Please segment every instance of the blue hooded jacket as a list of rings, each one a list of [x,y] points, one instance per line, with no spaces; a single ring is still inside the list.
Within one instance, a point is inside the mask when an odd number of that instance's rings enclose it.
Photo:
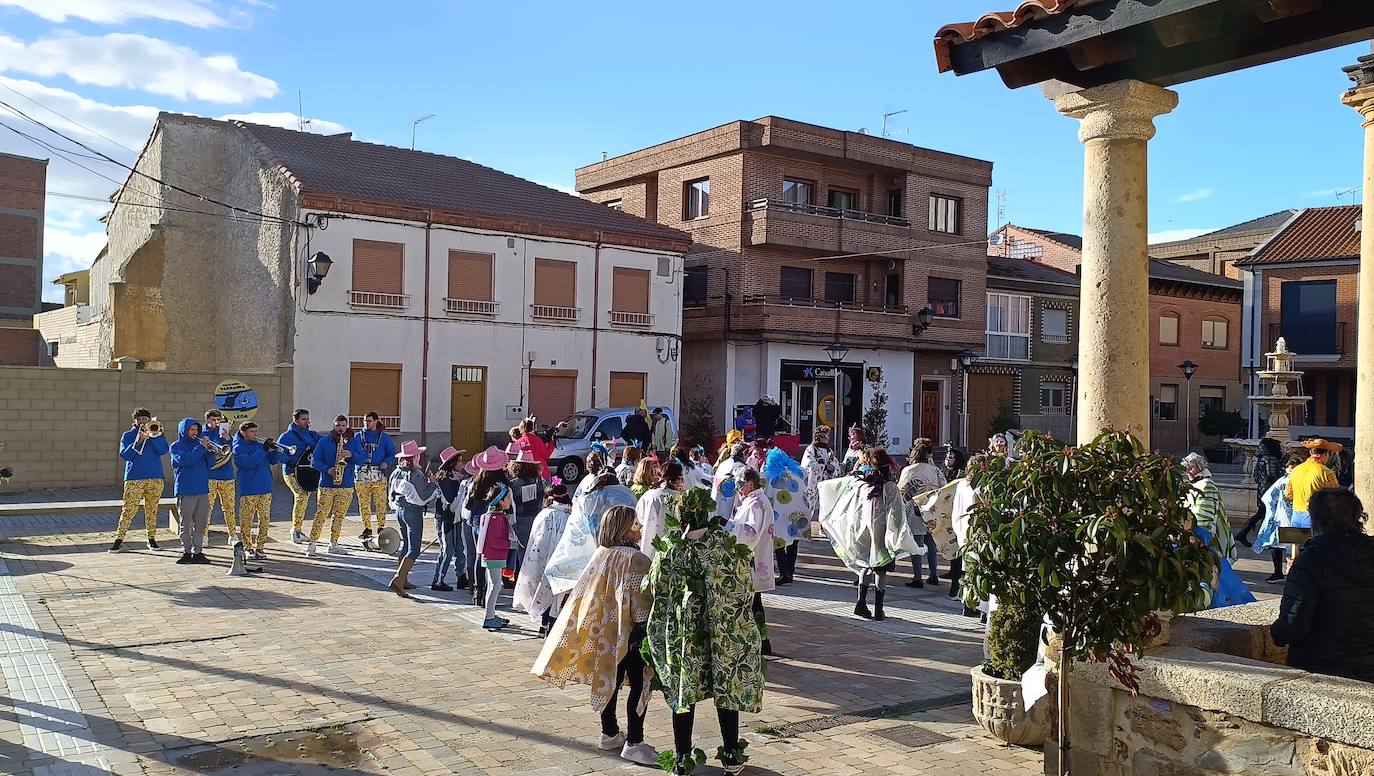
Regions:
[[[227,462],[218,468],[210,468],[208,475],[210,480],[220,481],[235,480],[235,474],[232,456]],[[220,438],[218,429],[210,429],[202,423],[202,436],[206,436],[209,440],[217,445],[232,445],[234,438],[224,439]],[[213,465],[214,457],[211,453],[207,465]],[[222,428],[226,421],[221,421]]]
[[[268,453],[262,442],[251,442],[244,438],[241,431],[235,435],[232,449],[236,464],[236,495],[241,496],[261,495],[272,493],[272,484],[271,465],[283,463],[290,457],[280,450]]]
[[[126,463],[124,477],[125,481],[165,478],[161,457],[169,452],[169,444],[165,436],[146,439],[140,453],[136,443],[139,430],[136,426],[126,431],[121,438],[119,446],[119,455]]]
[[[397,452],[393,438],[386,432],[365,429],[354,434],[352,439],[357,441],[357,450],[350,462],[355,467],[365,465],[378,465],[390,467],[395,465],[395,456]],[[368,452],[369,445],[372,449],[370,456]]]
[[[318,445],[325,436],[309,429],[301,429],[293,421],[277,439],[278,444],[284,446],[291,446],[296,448],[297,464],[310,464],[311,458],[305,454],[307,449]],[[287,476],[286,462],[293,460],[291,456],[283,454],[281,458],[283,476]]]
[[[193,439],[188,436],[188,429],[193,425],[198,427],[202,424],[194,418],[188,417],[181,420],[178,427],[179,437],[170,447],[171,459],[174,477],[174,495],[179,496],[203,495],[209,493],[208,467],[213,461],[211,454],[206,450],[198,439]]]
[[[344,449],[352,453],[352,457],[344,462],[342,469],[342,482],[335,482],[329,474],[329,469],[335,466],[338,446],[332,435],[324,436],[317,445],[310,461],[311,465],[321,473],[320,488],[353,488],[355,479],[355,467],[351,464],[363,454],[359,448],[356,434],[343,444]]]

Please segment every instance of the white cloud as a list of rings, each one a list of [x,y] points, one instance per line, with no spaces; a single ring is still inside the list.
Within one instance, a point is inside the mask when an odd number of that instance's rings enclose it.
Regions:
[[[1190,239],[1214,231],[1220,227],[1208,227],[1206,228],[1187,228],[1167,230],[1148,233],[1148,243],[1153,244]]]
[[[186,100],[191,98],[225,104],[236,104],[277,95],[278,85],[269,78],[240,69],[235,57],[225,54],[203,56],[189,48],[158,39],[136,34],[113,33],[102,36],[63,35],[27,43],[7,36],[0,36],[0,70],[24,72],[43,77],[64,76],[80,83],[108,87],[126,87]]]
[[[0,0],[0,5],[17,7],[53,22],[62,23],[72,18],[103,24],[121,24],[133,19],[145,18],[176,22],[200,28],[224,26],[229,23],[203,0]]]
[[[251,113],[229,114],[219,117],[222,120],[235,120],[258,124],[294,129],[298,127],[298,115],[287,112],[255,112]],[[349,132],[348,128],[341,124],[333,121],[323,119],[307,117],[308,124],[307,131],[325,135],[334,135]]]
[[[1210,197],[1215,193],[1214,189],[1208,188],[1199,188],[1174,198],[1174,202],[1179,203],[1187,203],[1202,200]]]
[[[106,135],[118,144],[136,150],[142,146],[159,111],[156,107],[144,105],[111,105],[95,101],[67,90],[47,86],[37,82],[0,76],[0,84],[13,90],[52,110],[47,111],[7,94],[4,99],[34,117],[69,135],[80,135],[84,142],[108,143],[99,136]],[[37,130],[33,131],[20,125],[23,130],[37,135]]]
[[[1307,198],[1338,198],[1350,195],[1357,194],[1361,191],[1361,187],[1349,187],[1345,188],[1333,188],[1303,192],[1301,196]]]

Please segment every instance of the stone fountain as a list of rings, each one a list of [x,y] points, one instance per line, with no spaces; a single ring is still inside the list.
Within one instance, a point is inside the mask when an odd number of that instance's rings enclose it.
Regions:
[[[1310,396],[1292,394],[1290,386],[1296,383],[1300,386],[1303,372],[1292,367],[1296,354],[1288,350],[1285,339],[1280,337],[1273,351],[1265,354],[1266,368],[1257,372],[1261,382],[1260,393],[1246,397],[1255,405],[1268,410],[1268,437],[1277,440],[1282,448],[1286,449],[1291,445],[1290,418],[1293,409],[1304,406],[1311,400]],[[1222,442],[1243,452],[1245,456],[1244,477],[1240,485],[1219,485],[1228,510],[1249,515],[1255,505],[1253,471],[1254,462],[1260,443],[1259,439],[1230,438]]]

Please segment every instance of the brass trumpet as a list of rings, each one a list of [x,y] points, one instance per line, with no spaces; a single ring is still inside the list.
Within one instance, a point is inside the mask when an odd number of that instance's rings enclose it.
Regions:
[[[212,453],[215,457],[209,468],[212,469],[217,469],[228,463],[232,456],[232,448],[230,444],[216,444],[212,442],[205,436],[201,436],[197,438],[207,451]]]
[[[155,415],[149,420],[139,425],[140,432],[144,434],[146,438],[151,438],[161,437],[164,432],[162,424]],[[141,455],[146,444],[146,439],[139,446],[135,452]]]

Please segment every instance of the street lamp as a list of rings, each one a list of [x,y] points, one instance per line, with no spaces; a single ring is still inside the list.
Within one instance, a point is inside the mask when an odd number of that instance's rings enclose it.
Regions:
[[[967,438],[968,430],[968,375],[970,367],[978,358],[978,354],[966,349],[957,355],[957,359],[960,365],[962,378],[961,389],[961,402],[962,406],[961,421],[961,441],[966,449],[969,447]]]
[[[313,295],[327,276],[333,263],[332,259],[324,252],[316,252],[310,258],[308,264],[307,286],[308,294]]]
[[[1192,414],[1191,379],[1199,366],[1190,360],[1186,360],[1177,366],[1182,372],[1187,382],[1185,389],[1186,421],[1185,431],[1186,447],[1188,452],[1191,452],[1191,432]]]
[[[832,365],[832,375],[834,383],[834,395],[835,421],[836,427],[832,441],[832,445],[838,446],[843,434],[842,405],[840,394],[840,364],[847,356],[849,349],[837,340],[824,349]]]
[[[933,320],[933,311],[929,306],[925,306],[916,315],[916,322],[913,326],[913,336],[920,336],[923,332],[929,328]]]

